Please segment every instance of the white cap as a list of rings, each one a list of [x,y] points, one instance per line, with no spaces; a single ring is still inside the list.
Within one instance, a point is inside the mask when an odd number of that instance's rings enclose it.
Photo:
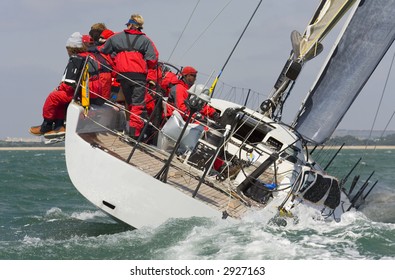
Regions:
[[[79,32],[74,32],[68,39],[66,43],[66,47],[81,48],[83,47],[82,38],[82,34]]]

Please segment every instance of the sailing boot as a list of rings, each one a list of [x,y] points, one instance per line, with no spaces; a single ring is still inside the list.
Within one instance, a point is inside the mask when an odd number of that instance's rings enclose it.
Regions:
[[[137,135],[136,134],[136,129],[134,127],[130,127],[130,126],[126,129],[127,131],[127,133],[129,137],[135,140],[136,140],[140,137]]]
[[[51,130],[45,133],[44,132],[44,137],[56,137],[63,136],[65,135],[65,131],[64,120],[62,120],[57,119],[54,123],[54,128]]]
[[[52,120],[50,120],[44,119],[43,123],[41,125],[37,126],[32,126],[29,131],[32,134],[38,136],[44,135],[46,133],[52,130],[53,130],[54,121]]]
[[[62,127],[65,127],[64,122],[64,120],[62,119],[56,119],[54,123],[54,130],[58,130]]]

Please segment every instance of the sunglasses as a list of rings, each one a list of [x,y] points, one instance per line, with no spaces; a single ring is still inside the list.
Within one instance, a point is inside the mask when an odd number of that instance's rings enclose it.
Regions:
[[[188,75],[196,78],[197,75],[195,74],[190,74]]]

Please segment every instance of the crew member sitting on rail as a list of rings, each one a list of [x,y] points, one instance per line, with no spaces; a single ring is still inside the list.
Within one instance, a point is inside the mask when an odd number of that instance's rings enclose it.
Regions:
[[[91,43],[91,39],[89,35],[82,35],[78,32],[74,32],[66,43],[66,47],[69,57],[69,61],[67,65],[61,82],[56,89],[51,92],[47,97],[43,106],[43,117],[44,121],[41,125],[30,127],[30,133],[38,136],[42,135],[47,136],[51,136],[64,135],[65,131],[65,123],[67,106],[72,100],[87,56],[89,56],[88,65],[88,71],[90,75],[89,84],[89,88],[91,92],[90,100],[99,99],[98,94],[104,98],[108,98],[111,90],[111,70],[107,73],[102,65],[105,63],[105,59],[97,59],[97,56],[87,52],[87,46]]]

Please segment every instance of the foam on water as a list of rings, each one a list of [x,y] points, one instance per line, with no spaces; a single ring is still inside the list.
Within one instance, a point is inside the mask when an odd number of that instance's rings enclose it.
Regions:
[[[370,239],[375,236],[380,241],[379,231],[386,227],[390,232],[395,230],[395,226],[386,224],[371,222],[361,212],[350,212],[345,214],[344,220],[340,222],[327,222],[315,220],[313,215],[308,219],[304,218],[297,221],[289,221],[286,226],[280,226],[274,223],[261,222],[261,215],[251,214],[248,221],[244,220],[235,222],[214,221],[209,225],[196,226],[191,228],[187,236],[176,244],[162,253],[164,258],[175,259],[324,259],[355,259],[376,258],[377,256],[371,253],[361,252],[359,243],[365,239]]]
[[[90,211],[76,212],[72,213],[70,217],[81,220],[85,221],[89,220],[93,220],[99,218],[108,218],[108,216],[102,211],[98,210],[96,211]]]
[[[101,213],[85,211],[68,215],[56,208],[51,208],[40,221],[38,220],[28,227],[41,227],[41,236],[23,235],[11,251],[5,244],[0,245],[0,249],[6,249],[9,256],[25,259],[35,258],[58,259],[171,259],[175,260],[246,259],[271,259],[275,260],[292,259],[380,259],[391,258],[390,252],[382,257],[372,248],[361,248],[363,243],[369,240],[377,240],[376,246],[390,246],[394,241],[395,224],[370,221],[362,212],[349,212],[344,214],[340,222],[327,222],[314,219],[315,213],[311,216],[308,207],[302,211],[305,216],[299,220],[287,219],[287,225],[272,222],[270,217],[266,217],[264,213],[249,213],[245,220],[240,221],[202,218],[180,219],[173,219],[156,228],[148,227],[133,231],[116,223],[108,223],[107,217]]]
[[[5,249],[4,254],[24,259],[42,258],[47,259],[168,259],[172,260],[249,259],[268,259],[276,260],[293,259],[320,260],[343,259],[391,259],[395,257],[390,251],[383,254],[384,249],[394,243],[395,224],[372,221],[361,212],[350,211],[344,214],[340,222],[329,222],[317,219],[317,213],[308,207],[301,207],[293,213],[299,218],[286,218],[286,223],[275,220],[273,214],[263,211],[251,212],[242,220],[230,220],[200,218],[182,219],[173,219],[156,228],[148,227],[134,230],[113,221],[107,215],[100,211],[85,210],[78,212],[65,213],[59,207],[52,207],[41,216],[31,217],[28,224],[18,233],[22,239],[14,244],[14,249],[10,251],[7,244],[0,244],[0,250]],[[375,243],[370,248],[365,243],[369,241]],[[40,233],[32,235],[28,232]]]
[[[186,219],[173,219],[156,228],[149,227],[133,230],[128,226],[114,221],[87,201],[77,192],[69,181],[64,161],[64,155],[57,152],[19,152],[3,153],[1,158],[0,175],[2,186],[0,190],[3,198],[1,205],[2,213],[0,231],[0,259],[171,259],[178,260],[189,259],[193,260],[228,259],[324,259],[395,259],[394,247],[395,241],[395,203],[392,155],[384,163],[382,152],[375,162],[382,164],[374,169],[379,171],[380,182],[368,197],[366,203],[359,212],[351,211],[344,214],[340,223],[324,221],[310,208],[299,208],[293,212],[297,218],[279,218],[266,211],[249,212],[243,220],[194,218]],[[362,176],[366,178],[370,173],[371,165],[369,171]],[[349,156],[345,152],[345,161]]]

